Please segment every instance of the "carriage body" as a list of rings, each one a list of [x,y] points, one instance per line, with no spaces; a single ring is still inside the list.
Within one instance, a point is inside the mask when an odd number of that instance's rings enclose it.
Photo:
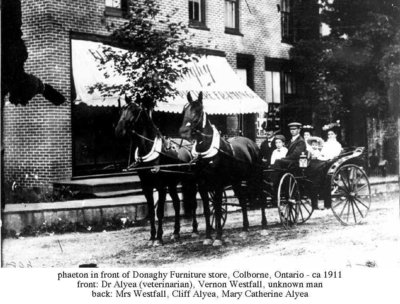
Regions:
[[[364,170],[366,164],[366,160],[364,152],[365,147],[347,148],[336,158],[331,161],[326,162],[324,167],[323,178],[318,194],[319,198],[324,200],[325,206],[329,206],[335,216],[341,224],[346,225],[358,224],[366,217],[370,207],[371,201],[371,191],[368,177]],[[277,198],[280,217],[282,222],[288,226],[305,222],[310,218],[313,212],[309,193],[309,189],[313,186],[312,182],[307,176],[303,168],[296,167],[288,170],[281,177],[278,188]]]

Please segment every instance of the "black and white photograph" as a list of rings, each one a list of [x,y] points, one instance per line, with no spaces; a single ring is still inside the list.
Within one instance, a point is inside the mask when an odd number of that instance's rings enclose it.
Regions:
[[[0,300],[77,303],[119,302],[154,303],[214,302],[279,303],[398,302],[397,283],[400,272],[399,134],[400,130],[400,0],[1,0],[1,237]]]

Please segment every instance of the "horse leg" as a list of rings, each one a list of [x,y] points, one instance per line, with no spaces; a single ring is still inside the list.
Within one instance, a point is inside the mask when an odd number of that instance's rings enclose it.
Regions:
[[[240,206],[241,206],[243,222],[243,227],[242,229],[244,233],[247,233],[249,228],[249,224],[248,217],[246,201],[243,196],[242,189],[240,184],[234,184],[232,186],[236,196],[238,197]]]
[[[173,234],[171,238],[173,240],[178,240],[180,237],[180,201],[179,197],[177,193],[177,184],[175,183],[171,183],[173,184],[169,184],[168,188],[169,190],[169,194],[172,199],[175,213],[175,219],[174,230]]]
[[[149,245],[151,245],[154,243],[156,235],[155,218],[154,202],[153,193],[153,188],[151,187],[142,187],[143,189],[144,195],[146,199],[148,208],[148,215],[150,223],[151,233],[150,239],[149,241]]]
[[[192,237],[198,237],[199,235],[198,228],[198,224],[196,216],[197,202],[196,195],[196,191],[194,191],[193,195],[193,199],[192,216]]]
[[[209,245],[212,243],[212,239],[211,234],[212,230],[210,220],[210,211],[209,202],[208,189],[206,185],[204,184],[199,184],[199,190],[201,198],[202,198],[203,204],[204,213],[206,226],[206,234],[205,239],[203,243],[205,245]]]
[[[262,223],[262,229],[266,229],[267,227],[267,222],[265,208],[261,208],[262,218],[261,225]]]
[[[222,200],[223,188],[217,188],[215,192],[214,208],[215,212],[216,235],[216,238],[213,243],[213,246],[221,246],[222,244],[222,227],[221,223],[222,213]]]
[[[154,246],[158,246],[163,244],[162,235],[163,237],[163,231],[162,224],[163,226],[164,208],[166,196],[166,191],[165,187],[161,186],[159,187],[158,188],[158,192],[159,196],[157,210],[158,225],[156,241],[154,242]]]
[[[184,204],[189,211],[190,209],[190,214],[192,218],[192,237],[198,237],[198,225],[196,217],[197,200],[196,197],[197,191],[197,187],[196,183],[194,179],[189,179],[191,180],[182,181],[182,191]]]

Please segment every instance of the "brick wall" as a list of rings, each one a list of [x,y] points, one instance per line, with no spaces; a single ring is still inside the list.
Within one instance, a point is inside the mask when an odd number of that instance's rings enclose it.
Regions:
[[[107,35],[105,25],[106,21],[121,22],[121,19],[104,16],[104,0],[22,0],[23,37],[29,53],[29,57],[25,65],[26,71],[35,75],[56,88],[66,96],[67,102],[60,106],[55,106],[41,97],[35,97],[26,107],[7,105],[4,112],[5,174],[6,181],[16,181],[21,185],[31,187],[50,187],[52,181],[71,177],[72,171],[71,99],[70,94],[71,85],[70,48],[70,31],[94,34]],[[224,24],[224,0],[207,0],[206,5],[206,24],[209,30],[191,29],[195,35],[193,42],[195,46],[224,51],[231,66],[236,69],[236,57],[238,53],[254,55],[254,88],[261,98],[265,98],[264,61],[265,57],[288,58],[289,45],[281,43],[280,16],[275,7],[281,0],[264,1],[254,0],[240,1],[240,31],[244,36],[226,34]],[[168,11],[175,7],[180,7],[176,18],[180,21],[188,22],[188,0],[162,0],[162,8]]]

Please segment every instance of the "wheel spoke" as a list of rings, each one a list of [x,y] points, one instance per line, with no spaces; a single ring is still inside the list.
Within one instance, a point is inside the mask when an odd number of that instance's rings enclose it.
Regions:
[[[357,223],[357,220],[355,212],[354,204],[355,204],[353,200],[351,202],[352,211],[355,223]]]
[[[347,216],[347,223],[349,221],[350,211],[350,207],[351,201],[348,201]]]
[[[370,208],[363,203],[363,202],[356,197],[355,200],[365,207],[367,210]]]
[[[364,216],[362,212],[358,206],[358,205],[354,200],[354,206],[356,207],[362,218],[364,218]]]
[[[337,204],[332,207],[332,209],[334,209],[346,201],[340,200]]]
[[[358,193],[368,186],[368,183],[363,184],[360,188],[358,188],[354,190]]]
[[[348,186],[344,180],[344,178],[343,174],[338,175],[340,176],[340,180],[341,179],[344,186],[345,191],[349,192],[350,191],[351,191]]]
[[[346,202],[343,207],[340,213],[339,217],[341,218],[343,214],[345,208],[346,208],[348,202],[346,199]]]
[[[301,202],[300,209],[301,211],[301,207],[302,205],[309,215],[311,212],[310,210],[309,210],[307,205]]]

